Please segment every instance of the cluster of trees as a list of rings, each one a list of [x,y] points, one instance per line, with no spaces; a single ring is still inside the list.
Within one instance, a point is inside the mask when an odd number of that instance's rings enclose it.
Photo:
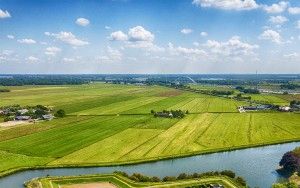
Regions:
[[[182,173],[177,176],[166,176],[161,179],[160,178],[155,176],[151,177],[147,176],[137,173],[133,173],[132,175],[128,175],[127,173],[119,171],[116,171],[114,172],[128,178],[137,182],[165,182],[178,180],[182,180],[200,178],[214,176],[226,176],[233,179],[238,183],[243,186],[246,186],[246,182],[242,177],[236,176],[236,175],[233,171],[227,170],[223,170],[225,171],[216,171],[201,173],[196,173],[190,174]]]
[[[240,93],[238,93],[234,98],[238,100],[251,100],[251,96],[244,96]]]
[[[10,90],[8,89],[0,89],[0,93],[3,92],[10,92]]]
[[[290,106],[292,107],[296,105],[300,105],[300,101],[299,101],[294,100],[290,102]]]
[[[185,111],[179,110],[175,110],[167,111],[169,110],[164,110],[161,112],[156,112],[153,110],[151,110],[151,114],[155,115],[154,116],[154,117],[158,117],[173,118],[184,118],[186,114],[190,113],[189,112],[188,110],[184,112]]]
[[[215,90],[208,90],[192,88],[189,86],[181,84],[177,85],[172,83],[171,85],[167,85],[176,89],[180,89],[192,92],[203,94],[217,96],[226,96],[233,95],[234,93],[234,91]]]
[[[291,174],[295,172],[296,172],[300,173],[300,147],[298,147],[293,150],[293,151],[286,152],[283,156],[279,163],[279,164],[281,167],[282,168],[278,171],[281,172]]]
[[[280,87],[282,89],[294,90],[298,88],[300,88],[300,86],[295,84],[288,83],[286,84],[281,84]]]
[[[241,92],[249,94],[259,94],[260,93],[259,90],[250,88],[246,88],[242,86],[238,86],[235,88]]]

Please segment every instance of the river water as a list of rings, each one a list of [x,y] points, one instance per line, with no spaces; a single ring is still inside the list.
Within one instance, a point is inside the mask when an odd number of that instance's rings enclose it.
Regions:
[[[39,177],[49,175],[53,176],[68,175],[93,174],[96,173],[110,173],[117,170],[132,173],[136,172],[151,176],[157,176],[161,177],[168,176],[175,176],[183,172],[188,173],[212,171],[219,171],[227,169],[235,172],[240,176],[244,177],[252,188],[256,187],[265,188],[271,187],[272,183],[286,180],[278,174],[275,170],[278,166],[278,163],[284,153],[291,150],[300,145],[300,141],[291,143],[268,146],[225,152],[187,157],[140,164],[133,165],[106,167],[71,168],[62,168],[38,170],[29,170],[17,173],[1,178],[0,179],[0,188],[22,188],[24,182],[36,177]]]

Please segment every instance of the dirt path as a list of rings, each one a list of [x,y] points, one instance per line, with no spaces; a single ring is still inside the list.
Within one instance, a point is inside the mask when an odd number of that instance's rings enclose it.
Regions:
[[[104,182],[102,183],[93,183],[81,184],[65,185],[60,186],[60,188],[116,188],[118,187],[113,184],[108,182]]]
[[[31,122],[27,121],[10,121],[6,122],[0,123],[0,127],[10,127],[23,124],[28,124]]]

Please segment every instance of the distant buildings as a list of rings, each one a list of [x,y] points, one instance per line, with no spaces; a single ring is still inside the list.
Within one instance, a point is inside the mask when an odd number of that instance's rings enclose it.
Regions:
[[[268,110],[272,109],[272,105],[259,105],[255,106],[242,106],[238,107],[239,112],[242,113],[248,111],[261,111]]]
[[[284,112],[288,112],[292,110],[292,108],[288,106],[281,106],[283,107],[279,107],[279,110]]]
[[[17,116],[16,115],[15,120],[22,121],[26,121],[31,119],[31,117],[29,116]]]
[[[21,109],[16,111],[18,112],[18,113],[22,115],[28,113],[30,111],[27,109]]]
[[[53,119],[55,117],[51,114],[45,114],[47,115],[42,115],[42,117],[44,120],[48,120],[49,121]]]

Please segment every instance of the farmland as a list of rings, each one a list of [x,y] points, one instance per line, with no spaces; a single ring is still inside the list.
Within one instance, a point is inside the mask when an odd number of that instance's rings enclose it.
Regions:
[[[141,162],[166,158],[214,152],[254,146],[278,143],[295,140],[300,140],[300,115],[295,113],[238,113],[237,107],[248,103],[235,100],[183,91],[157,86],[113,85],[115,84],[93,83],[95,84],[72,86],[33,86],[7,87],[12,91],[8,93],[0,93],[0,106],[15,104],[26,105],[35,105],[40,104],[50,106],[56,109],[63,109],[68,113],[65,118],[31,124],[16,126],[0,130],[0,158],[3,163],[0,168],[0,174],[19,168],[40,166],[107,165]],[[191,112],[182,119],[156,118],[149,114],[151,110],[159,111],[164,109],[168,110],[175,109],[187,110]]]

